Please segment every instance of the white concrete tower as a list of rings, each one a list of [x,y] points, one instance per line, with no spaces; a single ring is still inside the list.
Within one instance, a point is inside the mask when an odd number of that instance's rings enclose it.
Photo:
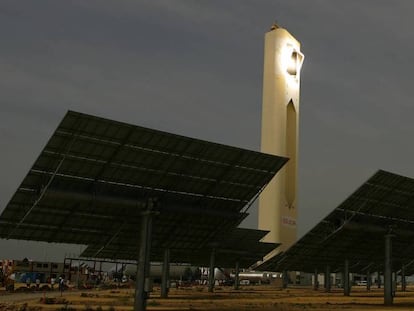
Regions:
[[[300,51],[300,44],[287,30],[274,25],[265,36],[262,120],[261,145],[261,152],[288,157],[289,161],[276,175],[260,196],[258,217],[259,221],[259,229],[271,231],[262,241],[282,243],[281,250],[285,250],[296,241],[297,235],[296,223],[297,219],[297,186],[299,103],[300,79],[300,71],[304,56]]]

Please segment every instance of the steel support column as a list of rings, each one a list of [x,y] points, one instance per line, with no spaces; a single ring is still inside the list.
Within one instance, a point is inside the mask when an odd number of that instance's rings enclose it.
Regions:
[[[71,271],[72,263],[72,259],[70,259],[69,267],[69,271],[68,280],[71,281]]]
[[[151,245],[152,221],[152,202],[148,202],[147,211],[142,214],[141,241],[140,240],[139,252],[136,280],[136,285],[134,307],[134,311],[146,311],[146,301],[148,297],[148,293],[150,289],[150,281],[149,277],[150,269],[150,261],[149,261]]]
[[[372,280],[370,271],[368,269],[367,274],[367,291],[370,291],[371,290]]]
[[[211,252],[210,261],[209,273],[208,286],[208,292],[212,292],[214,291],[215,275],[214,277],[215,263],[215,249],[213,248]]]
[[[287,288],[288,286],[288,273],[285,269],[282,274],[282,286],[283,288]]]
[[[397,290],[397,279],[398,275],[397,272],[393,272],[392,275],[392,295],[394,298]]]
[[[346,259],[344,263],[343,279],[343,283],[344,295],[346,296],[350,296],[350,290],[349,273],[349,260]]]
[[[393,281],[392,278],[392,244],[392,236],[391,234],[387,234],[386,236],[385,234],[385,252],[384,273],[384,304],[387,305],[392,305],[393,303],[392,286]]]
[[[325,290],[326,292],[330,292],[331,290],[331,279],[330,270],[330,266],[326,266],[325,277]]]
[[[380,288],[381,288],[381,275],[379,270],[377,273],[377,287]]]
[[[80,276],[81,270],[80,272],[81,267],[80,258],[78,258],[78,264],[76,278],[76,288],[79,289],[80,285],[79,287],[80,283],[79,285],[80,281]]]
[[[405,266],[403,265],[401,269],[401,291],[405,292],[406,290],[406,281],[405,270]]]
[[[162,269],[162,274],[161,293],[161,298],[166,298],[168,297],[169,285],[170,264],[170,251],[168,248],[164,250],[164,259]]]
[[[237,260],[235,268],[235,276],[234,289],[237,290],[239,289],[239,263]]]
[[[314,271],[314,281],[313,288],[314,290],[318,290],[319,285],[318,278],[318,271],[316,268]]]

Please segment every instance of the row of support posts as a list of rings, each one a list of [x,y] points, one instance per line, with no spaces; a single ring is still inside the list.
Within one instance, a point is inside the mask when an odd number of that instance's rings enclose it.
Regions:
[[[138,258],[137,276],[134,307],[134,311],[146,311],[146,302],[151,285],[150,282],[150,255],[151,243],[152,221],[152,203],[150,200],[147,205],[147,209],[142,215],[141,240]],[[392,257],[392,234],[386,234],[385,239],[384,283],[384,305],[392,305],[395,292],[395,288],[393,288]],[[166,249],[164,253],[164,258],[162,274],[161,297],[165,298],[168,297],[170,261],[170,250]],[[216,250],[213,248],[210,256],[210,262],[208,282],[208,291],[213,293],[215,280],[214,275]],[[345,259],[344,266],[343,276],[344,296],[350,296],[349,268],[349,261]],[[325,291],[330,293],[331,287],[330,267],[327,265],[325,273]],[[401,268],[402,285],[402,291],[406,291],[405,266]],[[236,262],[235,289],[239,289],[239,264]],[[315,281],[314,289],[318,289],[318,274],[316,269],[314,276]],[[369,291],[371,284],[371,276],[368,270],[367,277],[367,288]],[[283,271],[283,287],[287,286],[287,272]],[[380,287],[380,275],[378,271],[378,287]]]
[[[165,248],[164,254],[164,258],[162,271],[161,294],[161,298],[168,298],[169,284],[170,259],[170,250]],[[216,253],[215,249],[213,249],[210,256],[210,262],[208,280],[208,291],[213,293],[214,289],[215,277],[214,278],[215,262],[215,257]],[[234,289],[239,290],[239,262],[236,262],[235,271],[235,278]]]
[[[384,305],[392,305],[395,294],[397,277],[397,273],[394,274],[394,279],[393,281],[392,262],[392,242],[393,234],[388,234],[384,236],[385,242],[384,248],[385,252],[384,269]],[[342,279],[343,281],[344,295],[349,297],[351,288],[349,274],[349,261],[345,259]],[[330,267],[326,266],[324,277],[325,291],[330,293],[331,287]],[[406,267],[402,265],[401,272],[401,291],[406,291],[406,280],[405,271]],[[314,290],[318,290],[318,271],[319,270],[315,269],[314,274]],[[371,273],[368,269],[367,274],[367,290],[371,290]],[[381,280],[380,273],[378,270],[377,275],[377,280],[378,288],[381,288]]]
[[[146,304],[149,293],[151,291],[150,272],[150,257],[151,249],[152,227],[152,218],[153,214],[152,207],[152,201],[148,200],[146,211],[142,213],[141,228],[140,244],[137,264],[136,285],[134,307],[134,311],[146,311]],[[161,297],[166,298],[168,297],[169,285],[170,263],[170,250],[165,248],[162,272]],[[208,291],[213,293],[215,280],[214,275],[216,250],[213,248],[210,256],[210,266],[208,284]],[[235,284],[235,289],[239,289],[239,263],[236,261]]]
[[[170,256],[170,249],[165,249],[164,253],[164,257],[162,270],[161,291],[161,298],[168,298],[169,286]],[[214,286],[215,280],[214,276],[215,264],[215,257],[216,253],[215,249],[213,249],[210,256],[209,278],[208,279],[208,292],[214,292]],[[234,289],[237,290],[239,289],[239,262],[236,262],[235,271],[235,278]]]
[[[213,248],[211,252],[210,258],[210,262],[208,278],[208,292],[212,292],[214,291],[215,279],[214,270],[215,272],[215,262],[216,250]],[[237,290],[239,289],[239,274],[240,270],[239,266],[239,262],[236,262],[235,269],[235,276],[234,289]]]

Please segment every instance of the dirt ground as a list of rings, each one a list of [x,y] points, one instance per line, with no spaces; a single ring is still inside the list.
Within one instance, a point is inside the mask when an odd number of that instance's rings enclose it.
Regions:
[[[148,300],[148,310],[180,311],[185,310],[215,310],[238,311],[242,310],[285,311],[310,310],[316,311],[339,310],[398,310],[403,311],[414,310],[414,288],[409,288],[407,292],[398,292],[394,300],[394,306],[390,307],[383,306],[383,289],[374,289],[368,292],[362,287],[354,287],[350,297],[344,297],[342,290],[334,290],[330,294],[322,291],[315,291],[309,288],[290,288],[282,290],[271,286],[244,286],[238,292],[229,287],[216,287],[215,293],[208,293],[206,287],[198,286],[176,289],[171,289],[168,300],[159,298],[159,288],[155,288]],[[53,311],[57,310],[64,311],[120,311],[133,310],[134,289],[114,289],[112,290],[98,290],[82,291],[72,290],[64,292],[62,298],[58,292],[32,293],[10,293],[0,292],[0,311]]]

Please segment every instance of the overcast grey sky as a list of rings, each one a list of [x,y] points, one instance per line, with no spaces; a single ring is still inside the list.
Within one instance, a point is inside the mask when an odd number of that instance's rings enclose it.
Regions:
[[[0,207],[2,211],[65,113],[69,109],[148,127],[259,151],[260,133],[264,34],[275,20],[301,41],[305,59],[302,74],[300,123],[299,212],[299,235],[305,233],[380,168],[414,178],[412,135],[414,131],[411,72],[413,68],[414,42],[414,1],[349,0],[345,1],[207,0],[202,1],[156,0],[107,0],[37,1],[1,0],[0,5]],[[63,260],[63,252],[79,253],[79,246],[71,247],[34,243],[0,240],[0,257]],[[253,208],[245,226],[257,228],[257,210]]]

